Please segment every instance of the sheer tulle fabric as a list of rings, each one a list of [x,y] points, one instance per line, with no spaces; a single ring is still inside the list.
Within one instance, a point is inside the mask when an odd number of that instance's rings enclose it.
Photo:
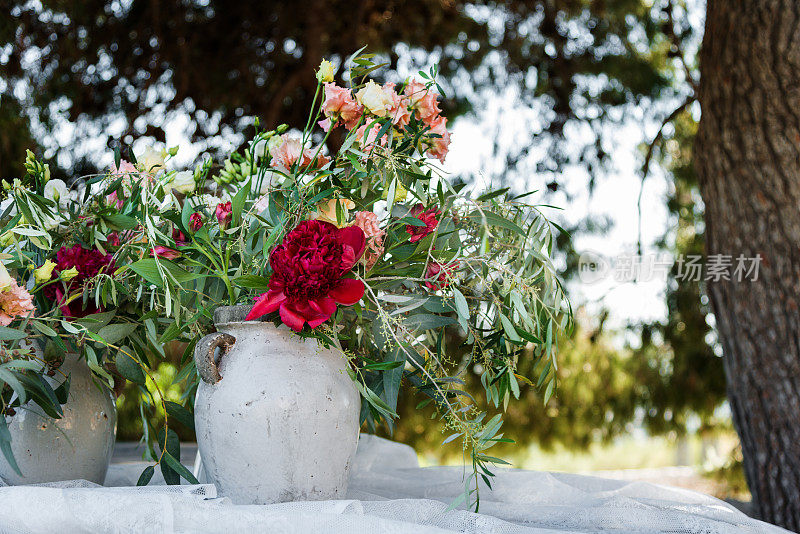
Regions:
[[[112,465],[104,488],[82,480],[39,486],[0,487],[0,533],[101,532],[132,532],[185,533],[193,532],[361,533],[500,533],[607,532],[728,534],[741,533],[781,533],[786,531],[752,519],[722,501],[694,492],[639,482],[618,481],[578,475],[514,470],[500,471],[492,490],[482,489],[480,515],[461,509],[448,510],[448,505],[463,488],[461,467],[418,468],[416,455],[409,447],[367,435],[362,435],[350,482],[348,500],[287,503],[263,506],[235,506],[218,496],[213,484],[174,486],[152,485],[142,488],[133,487],[144,464],[134,463]]]

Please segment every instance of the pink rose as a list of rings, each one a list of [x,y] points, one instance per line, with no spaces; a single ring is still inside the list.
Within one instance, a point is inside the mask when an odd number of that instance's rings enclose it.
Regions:
[[[406,97],[400,95],[394,90],[395,84],[393,83],[388,83],[384,85],[384,90],[390,98],[392,105],[389,111],[389,115],[391,118],[394,125],[400,128],[407,126],[410,120],[411,113],[409,109],[410,104],[410,100]]]
[[[368,271],[373,267],[382,256],[384,251],[384,240],[386,232],[379,227],[377,217],[375,213],[368,211],[360,211],[355,213],[355,218],[354,225],[362,229],[366,237],[366,247],[361,260]]]
[[[446,127],[447,118],[439,116],[433,121],[429,133],[436,134],[440,137],[430,137],[428,141],[429,147],[427,151],[428,155],[436,158],[443,163],[449,150],[450,139],[450,135]]]

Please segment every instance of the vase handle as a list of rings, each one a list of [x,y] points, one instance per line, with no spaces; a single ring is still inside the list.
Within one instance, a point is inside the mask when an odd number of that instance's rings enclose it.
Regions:
[[[207,335],[200,340],[195,348],[194,355],[196,367],[201,378],[208,384],[217,384],[222,378],[218,368],[218,363],[215,359],[215,352],[218,347],[220,350],[220,360],[236,341],[235,337],[222,332],[216,332]]]

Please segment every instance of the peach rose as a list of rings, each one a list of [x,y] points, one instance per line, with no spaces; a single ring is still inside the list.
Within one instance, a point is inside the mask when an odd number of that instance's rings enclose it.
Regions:
[[[17,280],[12,280],[10,285],[0,293],[0,325],[7,326],[16,318],[23,317],[28,315],[35,310],[32,300],[31,294],[25,289],[18,285]]]
[[[429,138],[429,147],[427,151],[428,155],[436,158],[443,163],[449,149],[450,139],[450,135],[446,128],[447,118],[440,116],[436,117],[431,125],[431,129],[429,133],[437,134],[441,137]]]
[[[361,105],[354,99],[350,90],[346,88],[339,87],[333,83],[324,83],[324,90],[325,98],[323,104],[322,109],[328,121],[326,125],[320,124],[326,132],[329,129],[332,123],[343,122],[348,130],[352,128],[361,116],[363,109]]]
[[[363,255],[361,259],[368,271],[373,267],[382,256],[384,251],[384,240],[386,232],[379,228],[377,216],[373,212],[367,211],[360,211],[355,213],[354,225],[362,229],[366,237],[366,247]]]

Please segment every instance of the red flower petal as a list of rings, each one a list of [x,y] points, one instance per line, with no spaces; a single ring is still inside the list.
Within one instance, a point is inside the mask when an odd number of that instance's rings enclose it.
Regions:
[[[329,296],[333,298],[337,303],[348,306],[354,304],[360,300],[363,296],[365,288],[364,284],[359,280],[349,278],[345,278],[339,280],[335,287],[329,292]]]
[[[295,312],[295,310],[290,309],[290,304],[284,301],[280,306],[279,311],[282,322],[291,328],[296,331],[301,331],[306,321],[304,317]]]
[[[256,303],[248,314],[245,319],[247,321],[257,319],[266,314],[276,311],[286,299],[286,298],[283,292],[276,292],[271,290],[260,296]]]
[[[308,321],[310,328],[315,328],[330,319],[332,314],[328,315],[320,315],[315,318]]]
[[[342,267],[345,271],[351,269],[363,254],[366,244],[366,237],[363,230],[357,226],[350,226],[339,229],[337,237],[339,241],[344,247],[345,251],[342,258]]]

